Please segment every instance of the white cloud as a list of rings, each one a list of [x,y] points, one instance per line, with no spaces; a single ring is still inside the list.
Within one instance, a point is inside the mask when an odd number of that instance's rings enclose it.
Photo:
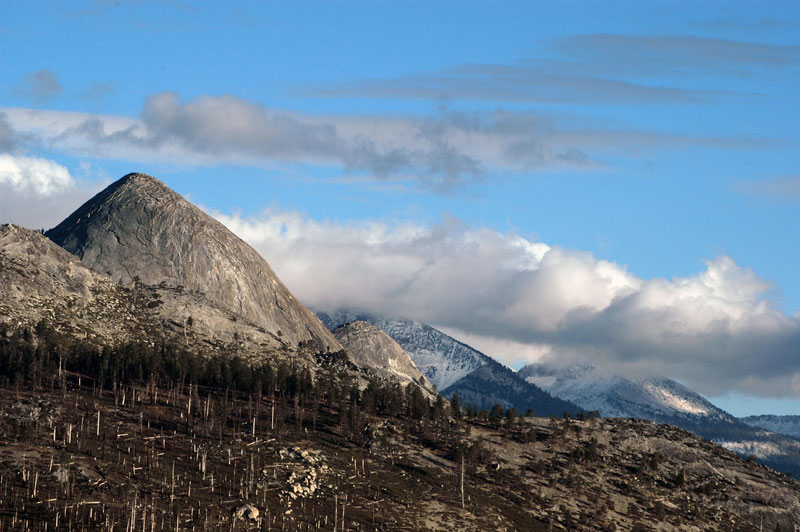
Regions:
[[[0,186],[6,186],[18,192],[33,194],[41,196],[51,196],[61,192],[74,185],[73,179],[66,167],[47,159],[32,157],[17,156],[9,154],[0,154]]]
[[[0,223],[13,223],[33,229],[53,227],[102,187],[104,183],[87,183],[82,180],[76,180],[66,167],[48,159],[9,154],[0,154],[0,219]]]
[[[217,214],[218,218],[262,253],[283,280],[305,304],[324,309],[348,308],[391,316],[405,316],[440,326],[511,365],[544,357],[565,364],[588,359],[626,373],[658,373],[681,379],[705,394],[719,394],[731,390],[754,394],[800,396],[800,359],[796,356],[800,338],[800,318],[785,316],[770,303],[772,286],[724,255],[706,263],[704,270],[693,276],[671,279],[640,279],[618,264],[596,258],[590,253],[553,247],[517,235],[470,227],[452,218],[434,227],[376,222],[340,223],[317,221],[294,212],[266,211],[262,217],[246,218]]]

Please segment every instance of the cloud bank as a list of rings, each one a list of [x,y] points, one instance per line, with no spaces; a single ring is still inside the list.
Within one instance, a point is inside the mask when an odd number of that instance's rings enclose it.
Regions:
[[[552,246],[517,235],[470,227],[453,218],[433,227],[375,222],[346,224],[317,221],[293,212],[267,211],[262,217],[250,218],[217,214],[218,219],[260,251],[295,294],[308,305],[323,309],[348,308],[391,316],[403,316],[435,324],[510,364],[545,358],[561,364],[590,360],[628,374],[663,374],[678,378],[705,394],[716,395],[729,391],[768,396],[800,396],[800,316],[786,316],[771,303],[773,287],[726,255],[706,262],[704,269],[692,277],[644,280],[627,271],[624,266],[597,258],[589,253]]]

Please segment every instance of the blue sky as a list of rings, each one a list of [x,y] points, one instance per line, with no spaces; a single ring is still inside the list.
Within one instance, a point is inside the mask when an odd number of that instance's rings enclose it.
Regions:
[[[515,367],[532,360],[592,361],[630,373],[660,372],[684,381],[736,413],[796,411],[800,394],[800,134],[796,126],[800,117],[800,6],[795,2],[237,2],[0,2],[0,210],[3,220],[34,227],[51,227],[98,189],[131,170],[148,172],[216,215],[260,251],[299,298],[316,307],[350,306],[425,320],[469,341]]]

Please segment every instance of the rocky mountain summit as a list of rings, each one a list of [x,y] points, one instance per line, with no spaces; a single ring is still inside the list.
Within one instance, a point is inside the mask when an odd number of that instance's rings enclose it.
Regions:
[[[268,264],[257,252],[218,222],[155,178],[141,173],[131,173],[115,182],[92,198],[56,227],[46,232],[46,236],[80,259],[84,265],[128,287],[140,282],[146,285],[158,285],[199,293],[207,300],[242,317],[291,345],[312,341],[320,351],[339,351],[341,346],[323,324],[295,298],[277,277]]]
[[[364,321],[354,321],[336,328],[333,332],[335,336],[349,353],[356,365],[384,379],[396,379],[403,385],[413,383],[419,386],[431,396],[436,395],[434,388],[417,367],[414,362],[401,346],[379,328]]]
[[[428,380],[440,390],[444,390],[472,372],[489,363],[489,357],[422,322],[404,319],[391,319],[381,318],[365,313],[357,313],[348,311],[326,312],[319,311],[317,315],[329,329],[333,330],[346,323],[356,321],[363,321],[373,324],[392,338],[410,355],[415,364]]]

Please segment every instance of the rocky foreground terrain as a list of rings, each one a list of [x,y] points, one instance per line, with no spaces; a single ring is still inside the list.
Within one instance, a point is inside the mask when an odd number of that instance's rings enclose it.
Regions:
[[[271,397],[189,386],[119,385],[115,391],[98,391],[89,379],[70,374],[30,391],[10,385],[0,386],[0,529],[5,530],[440,530],[572,530],[673,530],[677,531],[790,530],[800,521],[800,486],[797,482],[682,430],[639,420],[540,418],[489,420],[414,415],[406,407],[395,415],[370,414],[352,397]],[[249,504],[258,513],[257,518],[234,521],[231,514]]]

